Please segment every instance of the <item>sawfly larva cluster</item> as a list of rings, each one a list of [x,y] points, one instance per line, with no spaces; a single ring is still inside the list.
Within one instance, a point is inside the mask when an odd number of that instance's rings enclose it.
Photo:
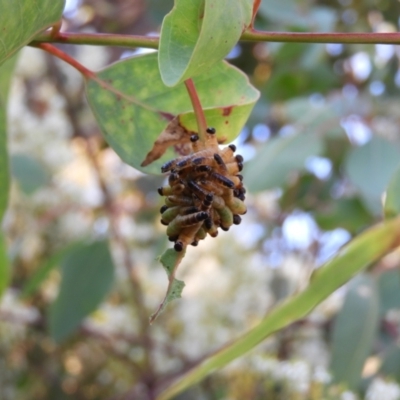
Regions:
[[[242,183],[243,178],[240,172],[243,167],[243,156],[235,155],[236,147],[232,144],[220,150],[214,128],[208,128],[204,144],[200,141],[198,135],[194,134],[190,138],[193,150],[192,154],[172,160],[164,164],[161,169],[164,173],[169,172],[168,185],[158,188],[159,195],[165,196],[165,204],[161,208],[161,223],[167,226],[167,234],[170,241],[175,242],[174,247],[175,251],[182,251],[186,246],[191,245],[195,246],[208,235],[214,237],[218,236],[218,228],[227,231],[233,224],[240,225],[242,215],[246,213],[247,209],[244,203],[246,191]]]

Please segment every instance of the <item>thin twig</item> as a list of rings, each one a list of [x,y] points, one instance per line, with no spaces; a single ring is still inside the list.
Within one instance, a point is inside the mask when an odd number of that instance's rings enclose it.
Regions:
[[[400,44],[400,33],[364,33],[360,32],[346,33],[338,32],[331,33],[309,32],[272,32],[249,29],[243,33],[240,40],[246,41],[269,42],[286,42],[309,43],[336,43],[359,44]]]
[[[85,67],[81,64],[75,59],[51,44],[45,43],[39,43],[33,47],[39,48],[49,53],[66,62],[82,73],[83,76],[89,79],[94,79],[96,76],[96,74]]]
[[[116,46],[132,48],[140,47],[157,49],[159,44],[159,37],[155,37],[134,35],[110,34],[98,33],[67,33],[69,32],[60,33],[55,37],[51,35],[51,32],[46,32],[34,38],[36,39],[29,44],[34,46],[42,42],[51,43],[59,43],[83,45],[84,44],[88,45],[111,46]]]
[[[282,42],[313,43],[336,43],[359,44],[400,44],[400,32],[388,33],[362,32],[334,32],[330,33],[310,32],[291,32],[259,31],[251,28],[244,31],[240,39],[241,41]],[[154,37],[134,35],[107,34],[97,33],[68,33],[70,32],[59,33],[55,38],[50,31],[37,36],[29,45],[36,46],[41,43],[61,43],[82,45],[115,46],[130,48],[135,48],[139,47],[157,49],[159,46],[159,37]]]

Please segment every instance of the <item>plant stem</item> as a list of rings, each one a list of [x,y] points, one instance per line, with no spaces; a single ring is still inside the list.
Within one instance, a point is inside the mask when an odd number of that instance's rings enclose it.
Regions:
[[[198,132],[199,138],[202,142],[205,142],[206,134],[207,124],[203,109],[196,89],[194,83],[192,79],[189,79],[184,82],[191,100],[196,118],[198,128]]]
[[[241,40],[245,41],[272,42],[286,42],[309,43],[337,43],[360,44],[400,44],[400,33],[362,33],[358,32],[352,33],[315,33],[306,32],[302,33],[294,32],[271,32],[249,29],[244,32],[241,37]]]
[[[141,47],[157,49],[159,44],[159,37],[154,37],[134,35],[111,34],[95,33],[59,33],[56,37],[50,32],[46,32],[34,38],[36,39],[30,43],[32,45],[36,45],[42,42],[47,42],[73,44],[99,45],[101,46],[105,45],[114,46],[128,47],[132,48]]]
[[[141,102],[135,98],[131,96],[129,96],[115,88],[107,82],[99,78],[95,72],[91,71],[85,67],[72,57],[67,54],[54,46],[47,43],[39,43],[31,46],[44,50],[53,55],[66,62],[79,71],[86,79],[90,79],[96,82],[100,86],[104,89],[109,91],[117,96],[148,110],[159,113],[159,111]]]
[[[240,40],[245,41],[268,42],[286,42],[309,43],[336,43],[359,44],[400,44],[400,33],[366,33],[362,32],[342,33],[295,32],[283,32],[261,31],[249,29],[242,34]],[[132,48],[140,47],[157,49],[159,45],[159,37],[154,37],[134,35],[129,35],[92,33],[59,33],[55,35],[50,31],[37,36],[29,45],[37,47],[41,43],[58,43],[79,44],[107,46],[118,46]]]
[[[61,59],[69,64],[78,70],[84,76],[89,79],[92,79],[96,77],[95,73],[91,71],[85,67],[72,57],[50,44],[46,43],[39,43],[34,46],[43,50]]]

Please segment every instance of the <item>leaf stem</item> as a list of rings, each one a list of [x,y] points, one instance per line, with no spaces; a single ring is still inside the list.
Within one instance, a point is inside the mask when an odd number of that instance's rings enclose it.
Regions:
[[[262,31],[255,30],[250,28],[244,31],[240,39],[242,41],[271,42],[321,43],[373,44],[400,44],[400,32],[390,33],[352,32],[350,33],[335,32],[331,33],[309,32],[284,32]],[[159,37],[154,37],[135,35],[107,34],[97,33],[70,33],[66,32],[55,35],[50,31],[37,36],[29,45],[37,47],[39,43],[63,43],[68,44],[110,46],[118,46],[132,48],[140,47],[157,49],[159,45]]]
[[[33,46],[39,48],[49,53],[66,62],[79,71],[84,76],[89,79],[94,79],[96,76],[96,74],[85,67],[72,57],[67,54],[56,47],[50,44],[46,43],[38,43]]]
[[[189,79],[184,82],[191,100],[196,118],[198,128],[198,132],[199,138],[202,142],[205,142],[207,126],[205,115],[196,89],[194,83],[192,79]]]
[[[261,2],[261,0],[254,0],[253,5],[252,15],[252,19],[250,24],[250,28],[249,29],[253,30],[254,26],[254,22]]]

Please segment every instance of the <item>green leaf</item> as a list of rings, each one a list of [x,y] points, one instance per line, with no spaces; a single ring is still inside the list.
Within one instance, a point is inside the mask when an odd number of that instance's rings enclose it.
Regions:
[[[8,58],[18,51],[22,47],[28,43],[39,33],[59,21],[61,17],[64,6],[64,0],[0,0],[0,65]]]
[[[339,126],[340,120],[340,116],[336,108],[331,104],[315,104],[310,101],[309,97],[302,97],[298,98],[292,98],[282,105],[281,109],[288,122],[300,127],[305,132],[310,131],[317,132],[322,135],[335,138],[340,137],[346,137],[344,129]]]
[[[252,0],[190,0],[175,0],[174,8],[164,19],[161,30],[159,52],[159,63],[162,80],[168,86],[173,86],[189,78],[203,74],[216,63],[224,58],[238,41],[244,29],[250,24],[252,15]]]
[[[393,309],[400,309],[400,273],[398,268],[381,273],[379,277],[378,283],[380,300],[381,314],[384,315],[388,310]]]
[[[178,266],[182,260],[185,255],[186,250],[181,252],[177,252],[173,249],[168,249],[161,255],[160,260],[167,274],[169,281],[169,285],[164,299],[157,310],[150,318],[150,323],[153,323],[156,319],[170,302],[181,297],[182,292],[185,285],[183,281],[179,280],[174,277]]]
[[[9,88],[17,57],[15,56],[9,60],[0,67],[0,226],[8,204],[9,186],[9,166],[7,144],[7,101]],[[0,298],[8,285],[10,277],[10,270],[9,261],[5,239],[3,234],[0,229]]]
[[[173,249],[167,249],[160,258],[160,262],[161,262],[166,272],[169,278],[175,267],[183,258],[184,254],[177,252]],[[182,291],[185,285],[183,281],[178,280],[174,278],[174,280],[171,289],[167,295],[167,300],[165,306],[171,301],[176,299],[181,298]]]
[[[158,70],[156,53],[132,58],[114,64],[97,75],[116,89],[117,93],[106,89],[96,81],[90,80],[87,85],[87,94],[90,105],[108,143],[126,163],[144,172],[159,174],[161,165],[165,162],[177,156],[171,149],[160,159],[146,167],[140,167],[143,160],[157,138],[173,116],[180,115],[180,124],[190,131],[197,131],[197,125],[190,100],[184,84],[179,85],[174,88],[167,88],[162,82]],[[246,76],[237,69],[224,62],[220,62],[209,69],[207,73],[194,80],[209,125],[216,128],[218,137],[231,141],[239,134],[259,96],[259,92],[251,86]]]
[[[76,329],[84,318],[94,311],[105,297],[110,290],[114,279],[114,269],[113,264],[106,240],[87,245],[83,245],[77,249],[73,249],[67,253],[61,262],[62,272],[62,279],[58,296],[50,308],[49,323],[51,337],[58,342],[62,341]]]
[[[7,252],[7,249],[4,236],[0,229],[0,299],[8,285],[10,277],[10,271],[9,260]]]
[[[7,104],[8,92],[11,81],[14,68],[17,57],[15,56],[0,67],[0,225],[8,203],[9,183],[9,163],[7,147]]]
[[[389,184],[387,188],[385,201],[384,206],[384,213],[386,218],[391,218],[396,216],[400,214],[400,168],[399,166],[392,176],[390,180]]]
[[[383,138],[374,136],[371,141],[361,147],[354,148],[349,154],[345,166],[345,170],[352,183],[358,188],[366,204],[371,211],[376,214],[381,213],[382,207],[381,197],[398,165],[400,157],[400,150],[394,143],[390,142]]]
[[[400,379],[400,348],[398,343],[392,343],[385,352],[382,364],[379,373],[386,377],[387,376],[396,379],[399,383]]]
[[[377,331],[379,319],[379,308],[378,293],[375,278],[368,275],[361,275],[354,280],[350,285],[345,300],[344,304],[336,319],[333,331],[331,370],[335,382],[344,383],[349,389],[353,390],[357,389],[361,379],[361,374],[366,358],[369,356]]]
[[[12,176],[17,180],[20,187],[27,195],[31,194],[35,191],[40,187],[48,183],[50,178],[49,174],[42,164],[34,158],[26,154],[12,154],[10,162]]]
[[[265,143],[254,159],[247,163],[243,172],[245,185],[252,192],[256,192],[284,185],[292,172],[304,170],[306,160],[309,156],[322,154],[323,148],[323,144],[320,138],[311,134],[293,134],[286,136],[280,136]]]
[[[73,243],[57,252],[48,258],[33,274],[26,283],[23,288],[21,292],[21,297],[26,298],[30,296],[36,292],[48,276],[51,271],[60,265],[62,261],[71,251],[75,251],[80,249],[84,245],[81,243]]]
[[[273,333],[291,324],[297,320],[305,317],[316,306],[342,285],[363,269],[400,245],[400,217],[388,222],[373,227],[357,237],[341,249],[337,256],[315,271],[307,288],[302,292],[287,299],[278,305],[255,327],[234,341],[204,360],[181,377],[160,395],[156,400],[166,400],[171,398],[202,379],[209,374],[248,352]]]
[[[317,31],[330,31],[334,28],[336,20],[336,14],[333,10],[326,7],[310,6],[308,2],[305,4],[296,0],[262,0],[259,10],[259,13],[275,24],[280,24],[286,26],[294,26],[304,28],[313,28]]]
[[[334,201],[330,201],[327,207],[322,207],[321,211],[317,211],[315,215],[316,223],[324,230],[332,230],[339,227],[347,230],[352,233],[358,233],[359,231],[373,222],[373,218],[365,208],[362,202],[357,198],[342,199],[338,199]]]
[[[307,95],[318,92],[327,92],[337,85],[337,77],[331,73],[331,69],[326,65],[320,63],[312,65],[313,67],[306,70],[299,68],[297,60],[292,59],[276,66],[272,75],[262,90],[263,97],[272,102],[283,100],[288,100],[294,97]],[[298,44],[292,44],[290,45],[298,46]]]

